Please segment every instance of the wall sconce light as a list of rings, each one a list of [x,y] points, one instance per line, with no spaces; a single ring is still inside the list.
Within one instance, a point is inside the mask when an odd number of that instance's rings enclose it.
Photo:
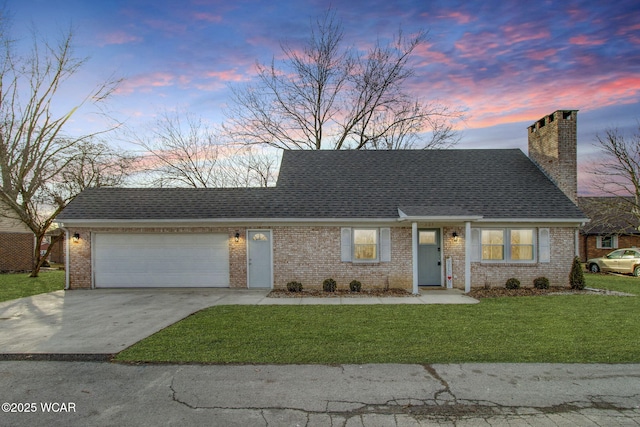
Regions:
[[[239,242],[240,234],[241,233],[237,232],[235,234],[235,242]]]
[[[79,242],[80,238],[80,237],[79,233],[75,232],[77,233],[74,233],[72,238],[74,243],[75,243]]]
[[[458,236],[457,232],[454,231],[452,234],[452,235],[454,242],[457,242],[458,240]]]

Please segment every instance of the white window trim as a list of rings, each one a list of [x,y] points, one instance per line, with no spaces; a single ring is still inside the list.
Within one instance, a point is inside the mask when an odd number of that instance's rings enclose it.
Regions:
[[[611,247],[607,247],[603,246],[602,241],[603,237],[610,237],[608,236],[596,236],[596,248],[599,249],[612,249],[610,250],[618,249],[618,236],[616,235],[612,235],[612,243]]]
[[[382,227],[371,227],[364,226],[360,227],[345,227],[341,228],[341,262],[345,262],[357,264],[378,264],[384,262],[391,262],[391,229]],[[376,259],[361,260],[355,258],[355,251],[354,236],[356,230],[376,230]]]
[[[357,264],[366,263],[380,263],[380,232],[378,228],[370,227],[352,227],[351,242],[351,258],[353,263],[359,263]],[[376,241],[375,243],[376,247],[376,259],[357,259],[355,254],[356,252],[355,233],[358,231],[375,231]]]
[[[539,246],[537,232],[537,228],[523,227],[488,227],[484,228],[472,228],[472,240],[477,237],[478,241],[472,251],[474,253],[473,262],[479,262],[485,264],[534,264],[538,263],[538,254]],[[529,260],[515,260],[511,259],[511,230],[532,230],[533,248],[533,259]],[[504,258],[500,260],[488,260],[482,259],[482,230],[499,230],[503,232],[503,252]],[[477,233],[475,237],[473,236],[473,232]],[[473,240],[471,245],[474,245]],[[479,230],[476,232],[473,230]]]

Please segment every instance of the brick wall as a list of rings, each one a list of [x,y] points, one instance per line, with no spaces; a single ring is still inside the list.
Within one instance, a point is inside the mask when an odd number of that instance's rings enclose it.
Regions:
[[[274,281],[274,288],[284,288],[289,281],[300,281],[304,288],[321,288],[324,280],[331,277],[336,281],[339,288],[347,288],[352,279],[362,282],[363,289],[380,288],[387,286],[394,288],[412,289],[412,269],[411,228],[391,228],[391,262],[367,263],[362,264],[346,262],[341,262],[341,227],[303,227],[273,227]]]
[[[528,128],[528,155],[558,186],[573,202],[577,204],[577,110],[560,110],[542,118]]]
[[[2,232],[0,235],[0,272],[27,271],[31,271],[33,266],[34,248],[35,241],[33,233],[9,233]]]
[[[618,248],[640,247],[640,235],[618,235],[618,243],[616,248],[597,248],[597,235],[580,235],[580,256],[583,261],[585,261],[590,258],[602,257],[614,250]]]
[[[360,264],[341,261],[341,226],[277,226],[271,227],[273,238],[274,288],[284,288],[289,281],[300,281],[305,288],[321,288],[323,281],[330,277],[337,281],[339,287],[346,288],[351,280],[360,280],[365,288],[381,288],[386,286],[411,290],[413,282],[412,255],[412,231],[410,227],[391,227],[391,262],[366,263]],[[167,228],[98,228],[94,229],[78,228],[69,229],[69,237],[78,232],[81,237],[79,242],[70,241],[70,289],[91,288],[91,232],[161,233],[225,233],[229,235],[230,286],[236,288],[247,288],[246,227],[208,227],[188,228],[172,227]],[[530,286],[535,277],[546,276],[553,285],[566,285],[573,256],[574,228],[550,228],[552,262],[547,264],[495,264],[471,263],[472,287],[483,286],[487,283],[494,286],[503,286],[508,278],[517,277],[524,286]],[[465,243],[464,226],[454,227],[443,227],[443,264],[447,257],[452,257],[453,287],[464,290],[464,278]],[[459,240],[454,241],[452,234],[455,230]],[[240,234],[239,241],[235,242],[236,231]]]
[[[575,228],[550,228],[551,250],[551,263],[522,264],[514,263],[509,264],[471,263],[472,287],[478,287],[488,285],[495,287],[504,287],[507,279],[514,277],[520,280],[522,286],[531,287],[535,278],[543,276],[548,278],[552,286],[567,286],[569,282],[568,278],[575,253],[574,244]]]
[[[237,227],[173,227],[151,228],[122,228],[72,228],[68,230],[71,240],[69,244],[69,281],[70,289],[87,289],[91,287],[91,236],[91,232],[121,233],[225,233],[229,235],[230,288],[246,288],[246,243],[245,239],[246,229]],[[79,242],[74,242],[72,237],[76,232],[80,234]],[[236,232],[240,233],[239,241],[235,243],[235,236]]]

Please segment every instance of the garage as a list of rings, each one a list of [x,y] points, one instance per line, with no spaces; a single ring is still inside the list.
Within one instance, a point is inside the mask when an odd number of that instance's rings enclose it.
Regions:
[[[94,273],[94,284],[96,288],[135,288],[158,287],[229,287],[229,259],[228,236],[224,234],[209,233],[197,234],[171,234],[167,233],[139,234],[100,233],[94,235],[93,245]]]

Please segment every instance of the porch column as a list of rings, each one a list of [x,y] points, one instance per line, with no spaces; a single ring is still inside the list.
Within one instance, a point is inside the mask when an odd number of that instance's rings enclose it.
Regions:
[[[471,288],[471,254],[472,250],[471,233],[471,224],[468,220],[465,224],[465,277],[464,281],[465,285],[465,293],[470,292]]]
[[[412,226],[412,256],[413,278],[413,291],[412,289],[413,294],[419,294],[418,281],[418,230],[417,223],[413,221]]]

